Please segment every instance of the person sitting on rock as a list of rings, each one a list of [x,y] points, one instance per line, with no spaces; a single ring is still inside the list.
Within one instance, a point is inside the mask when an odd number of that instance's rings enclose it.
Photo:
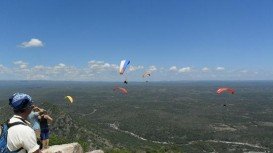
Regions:
[[[31,112],[33,108],[34,108],[32,99],[29,95],[22,93],[14,93],[9,99],[9,105],[13,108],[14,116],[8,121],[9,129],[8,127],[7,142],[7,147],[10,152],[25,153],[25,152],[32,153],[41,153],[37,141],[34,130],[30,127],[29,128],[30,123],[27,120],[27,118]]]

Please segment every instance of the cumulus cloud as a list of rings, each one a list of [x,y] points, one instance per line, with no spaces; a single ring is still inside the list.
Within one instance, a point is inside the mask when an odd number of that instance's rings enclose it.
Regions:
[[[53,80],[75,80],[79,79],[80,81],[79,75],[81,75],[82,74],[81,69],[71,66],[67,66],[67,65],[63,63],[59,63],[59,64],[49,67],[41,65],[37,65],[29,69],[29,71],[27,74],[28,79],[32,79]]]
[[[47,80],[48,78],[48,76],[40,74],[36,74],[38,75],[30,75],[28,76],[28,80]]]
[[[0,65],[0,71],[4,69],[6,68],[1,64]]]
[[[21,61],[14,61],[13,63],[18,66],[20,67],[18,68],[25,69],[28,67],[28,63]]]
[[[118,65],[102,61],[93,60],[85,63],[87,64],[82,67],[78,67],[72,66],[66,63],[60,63],[50,66],[42,65],[38,65],[32,66],[26,62],[21,60],[12,62],[14,65],[10,67],[5,66],[0,64],[0,79],[29,80],[62,80],[95,81],[120,81],[121,77],[118,73]],[[131,65],[127,71],[131,73],[125,74],[133,81],[144,81],[140,76],[145,72],[137,70],[145,69],[145,71],[154,74],[149,78],[153,81],[159,81],[166,80],[170,81],[181,80],[181,75],[182,73],[184,77],[182,79],[187,80],[239,80],[246,79],[250,80],[257,79],[270,79],[273,73],[273,71],[249,70],[244,69],[230,70],[225,70],[224,67],[217,67],[213,68],[205,67],[197,69],[190,67],[182,67],[172,66],[168,68],[161,67],[157,67],[154,65],[146,67],[142,66],[137,66]],[[174,72],[177,75],[169,75]],[[207,71],[210,73],[202,73]]]
[[[191,68],[189,67],[184,67],[180,69],[177,71],[180,73],[186,73],[191,71]]]
[[[157,70],[156,66],[149,66],[148,71],[151,72],[157,71]]]
[[[0,73],[4,73],[8,72],[8,68],[1,64],[0,65]]]
[[[43,47],[44,45],[42,41],[38,39],[34,38],[33,38],[29,41],[21,43],[21,45],[19,45],[23,48],[38,47]]]
[[[243,73],[248,73],[248,71],[246,70],[243,70],[239,72]]]
[[[217,67],[216,70],[219,71],[224,71],[226,69],[223,67]]]
[[[162,72],[164,73],[168,71],[168,69],[163,68],[165,67],[160,67],[159,70],[159,72],[163,73]]]
[[[65,76],[67,78],[73,78],[77,77],[77,76],[80,72],[79,73],[80,69],[77,68],[72,66],[68,66],[62,63],[59,63],[59,64],[52,67],[48,67],[48,68],[45,67],[46,72],[49,74],[55,74],[55,77],[58,78],[61,76]]]
[[[206,67],[202,68],[203,73],[204,72],[206,72],[210,71],[210,69]]]
[[[93,60],[88,62],[88,66],[91,71],[99,73],[103,71],[116,71],[118,70],[118,66],[115,64],[110,64],[103,61],[99,61]]]
[[[169,68],[170,71],[174,71],[174,72],[178,71],[177,67],[175,66],[173,66]]]
[[[144,66],[130,66],[129,69],[129,71],[135,71],[140,70],[144,68]]]
[[[66,65],[62,63],[57,64],[59,65],[54,66],[55,69],[61,69],[66,67]]]
[[[45,66],[41,65],[37,65],[32,68],[39,71],[41,71],[45,70]]]

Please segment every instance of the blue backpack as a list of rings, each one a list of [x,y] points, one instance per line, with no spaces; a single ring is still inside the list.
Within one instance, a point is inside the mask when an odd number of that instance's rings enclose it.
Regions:
[[[7,146],[7,141],[8,129],[13,126],[18,125],[26,125],[25,122],[26,121],[22,121],[25,123],[19,122],[9,123],[9,120],[7,121],[3,124],[2,124],[0,128],[1,128],[0,135],[0,153],[16,153],[23,149],[22,147],[14,151],[10,151]]]

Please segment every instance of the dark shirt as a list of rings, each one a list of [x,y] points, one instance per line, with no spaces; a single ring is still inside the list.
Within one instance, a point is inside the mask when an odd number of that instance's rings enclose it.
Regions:
[[[45,131],[48,130],[48,123],[47,119],[43,118],[45,117],[43,115],[40,120],[40,123],[41,131]]]

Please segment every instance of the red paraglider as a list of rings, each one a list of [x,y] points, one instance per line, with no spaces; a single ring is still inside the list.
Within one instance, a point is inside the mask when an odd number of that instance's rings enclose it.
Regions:
[[[217,94],[221,94],[225,92],[232,94],[236,93],[235,92],[235,90],[231,88],[223,87],[224,88],[220,88],[217,90]]]
[[[127,94],[129,92],[124,88],[116,86],[113,90],[114,91],[118,91],[123,94]]]

